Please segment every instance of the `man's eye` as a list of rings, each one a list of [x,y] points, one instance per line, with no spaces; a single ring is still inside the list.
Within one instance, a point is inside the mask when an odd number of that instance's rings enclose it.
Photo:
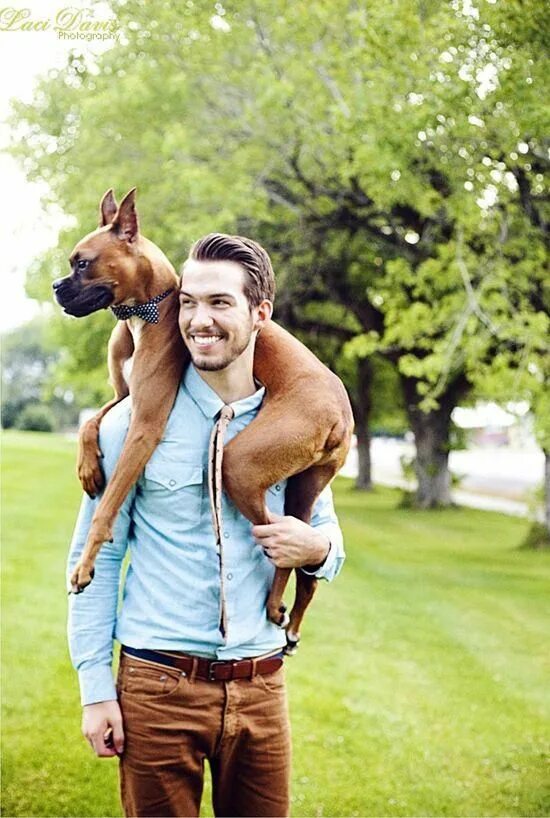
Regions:
[[[77,269],[80,270],[85,270],[88,265],[88,260],[80,259],[77,263]]]
[[[180,305],[183,306],[189,306],[191,303],[192,302],[188,299],[182,298],[180,300]]]
[[[228,302],[220,299],[216,299],[213,303],[214,303],[214,305],[228,306]]]

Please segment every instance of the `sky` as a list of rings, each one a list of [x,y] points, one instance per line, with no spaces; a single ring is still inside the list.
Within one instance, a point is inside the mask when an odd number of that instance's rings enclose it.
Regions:
[[[6,120],[10,110],[10,102],[14,97],[30,103],[36,78],[50,69],[63,65],[75,41],[61,38],[55,28],[57,22],[67,27],[71,34],[87,16],[84,11],[90,4],[82,0],[23,0],[23,3],[7,8],[0,7],[0,75],[2,79],[2,89],[0,93],[0,176],[3,194],[0,198],[0,218],[2,241],[1,267],[2,283],[2,298],[0,304],[0,331],[4,332],[19,325],[35,315],[48,309],[27,298],[24,291],[25,274],[32,260],[43,251],[56,243],[58,231],[64,222],[63,214],[58,211],[46,212],[40,201],[46,187],[37,183],[30,184],[18,164],[4,150],[8,142],[9,130]],[[109,40],[105,44],[78,40],[79,49],[97,53],[108,46]],[[93,20],[103,20],[110,16],[107,8],[98,7],[93,13]],[[49,25],[47,30],[21,30],[20,25],[28,24]],[[10,17],[14,10],[28,10],[28,17],[17,20]]]

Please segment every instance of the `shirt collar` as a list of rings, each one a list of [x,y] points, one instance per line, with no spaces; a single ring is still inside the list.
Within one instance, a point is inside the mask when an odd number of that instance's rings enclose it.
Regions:
[[[201,377],[193,365],[189,364],[183,380],[184,385],[192,398],[204,415],[208,418],[214,418],[220,411],[225,404],[217,394]],[[229,404],[234,409],[234,417],[238,417],[259,407],[264,397],[265,391],[265,387],[261,386],[255,393],[247,397]]]

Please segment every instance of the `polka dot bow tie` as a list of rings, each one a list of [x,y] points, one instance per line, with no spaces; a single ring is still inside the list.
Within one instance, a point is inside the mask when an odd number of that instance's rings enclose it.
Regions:
[[[156,296],[144,303],[133,306],[122,305],[118,306],[112,306],[111,309],[115,316],[119,320],[126,320],[133,316],[139,317],[149,323],[159,323],[159,311],[157,305],[173,291],[172,288]]]

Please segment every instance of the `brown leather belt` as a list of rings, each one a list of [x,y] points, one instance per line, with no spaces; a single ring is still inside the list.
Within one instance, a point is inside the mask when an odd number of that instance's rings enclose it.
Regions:
[[[267,657],[236,660],[211,660],[181,653],[175,654],[145,649],[138,649],[122,645],[122,650],[125,655],[175,668],[189,675],[208,681],[228,681],[236,679],[251,679],[258,675],[266,675],[276,672],[283,664],[282,653]]]

